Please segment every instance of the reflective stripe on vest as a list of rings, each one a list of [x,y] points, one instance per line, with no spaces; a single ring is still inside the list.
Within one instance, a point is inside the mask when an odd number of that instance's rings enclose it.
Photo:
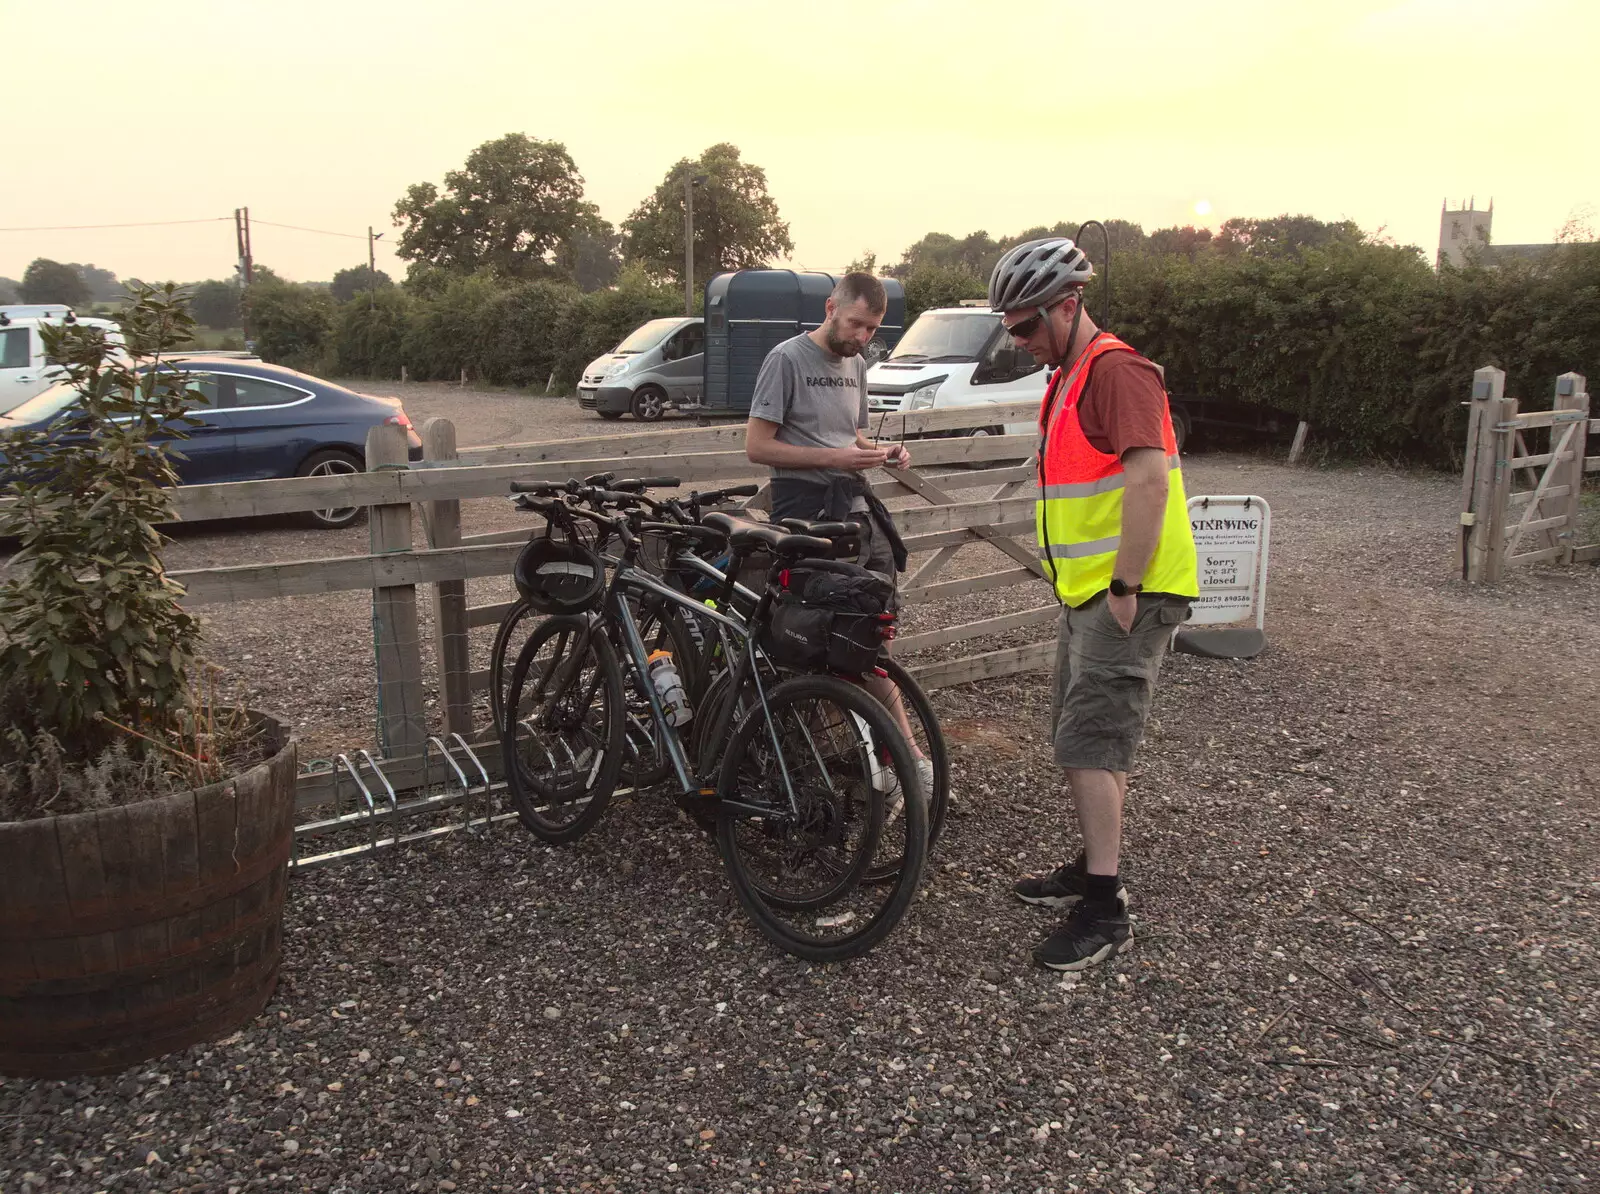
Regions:
[[[1121,537],[1125,475],[1121,458],[1094,448],[1082,430],[1078,407],[1093,361],[1106,352],[1134,350],[1108,333],[1099,333],[1067,371],[1057,370],[1041,408],[1040,499],[1036,504],[1036,527],[1042,558],[1059,600],[1068,605],[1079,606],[1108,589]],[[1169,472],[1168,494],[1160,539],[1142,581],[1145,590],[1194,597],[1198,595],[1197,563],[1179,457],[1169,407],[1163,410],[1162,436]]]

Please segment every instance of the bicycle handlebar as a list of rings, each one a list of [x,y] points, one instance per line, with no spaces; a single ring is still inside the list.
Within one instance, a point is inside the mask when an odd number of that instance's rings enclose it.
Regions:
[[[608,476],[607,487],[614,491],[636,493],[648,488],[676,488],[682,484],[679,478],[667,476],[631,478],[611,482]]]

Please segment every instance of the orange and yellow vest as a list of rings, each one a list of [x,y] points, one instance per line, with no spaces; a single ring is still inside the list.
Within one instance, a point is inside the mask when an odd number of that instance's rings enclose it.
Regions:
[[[1106,352],[1135,350],[1108,333],[1099,333],[1069,367],[1057,370],[1046,392],[1040,414],[1039,500],[1036,505],[1036,529],[1043,565],[1061,603],[1078,607],[1108,589],[1111,580],[1123,523],[1124,468],[1120,457],[1094,448],[1083,432],[1078,407],[1093,361]],[[1170,473],[1164,521],[1155,553],[1142,579],[1144,591],[1198,597],[1197,558],[1170,409],[1163,408],[1162,440]]]

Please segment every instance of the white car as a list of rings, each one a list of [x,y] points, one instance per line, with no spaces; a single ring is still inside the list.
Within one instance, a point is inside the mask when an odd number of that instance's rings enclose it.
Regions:
[[[121,344],[120,331],[114,322],[103,319],[76,316],[68,306],[2,306],[0,310],[0,416],[52,386],[62,376],[59,368],[47,365],[43,341],[39,330],[41,326],[68,323],[103,328],[113,344]]]
[[[901,338],[888,357],[872,366],[867,373],[869,410],[877,414],[951,409],[1022,401],[1041,402],[1045,393],[1048,372],[1024,350],[1016,347],[1002,325],[1000,314],[980,305],[925,310]],[[1034,421],[978,427],[964,434],[1026,434],[1036,429]]]

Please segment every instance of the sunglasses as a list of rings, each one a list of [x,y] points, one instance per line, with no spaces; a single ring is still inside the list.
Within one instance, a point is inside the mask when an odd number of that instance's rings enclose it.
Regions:
[[[1066,301],[1068,298],[1063,298],[1039,308],[1035,314],[1006,328],[1009,335],[1018,340],[1028,340],[1034,335],[1049,312]]]

